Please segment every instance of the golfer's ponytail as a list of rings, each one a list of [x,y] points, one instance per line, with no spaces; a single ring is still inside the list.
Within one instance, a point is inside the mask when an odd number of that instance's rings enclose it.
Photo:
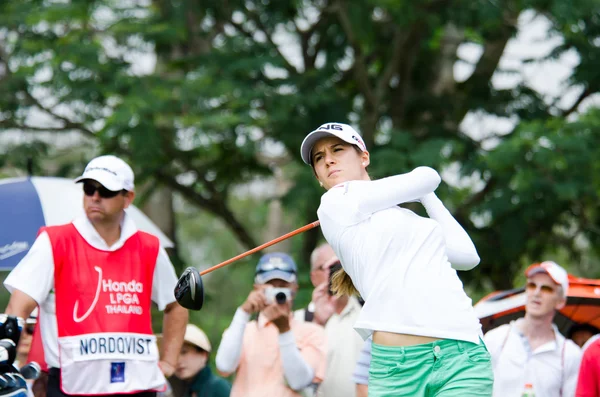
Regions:
[[[352,280],[349,275],[345,272],[343,268],[339,268],[332,276],[331,283],[331,289],[334,295],[338,295],[342,296],[344,295],[348,296],[359,295],[358,291],[353,284]]]

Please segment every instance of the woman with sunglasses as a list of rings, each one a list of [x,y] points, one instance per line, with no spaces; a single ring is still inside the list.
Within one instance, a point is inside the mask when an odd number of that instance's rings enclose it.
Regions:
[[[41,314],[39,328],[44,348],[44,359],[49,367],[47,397],[62,397],[69,395],[140,395],[146,397],[163,388],[166,382],[165,377],[174,373],[189,314],[175,300],[173,293],[177,280],[174,268],[156,236],[140,231],[125,210],[135,198],[133,170],[124,161],[114,156],[99,156],[90,161],[81,176],[74,181],[83,185],[83,208],[86,213],[67,224],[41,228],[37,238],[29,251],[5,280],[5,285],[12,294],[5,313],[25,319],[39,305]],[[162,353],[160,357],[153,333],[150,314],[152,301],[164,312]]]
[[[302,144],[301,155],[304,162],[311,166],[318,182],[328,191],[322,196],[318,214],[323,234],[340,259],[344,269],[334,275],[333,290],[340,294],[360,293],[365,303],[355,327],[364,339],[373,335],[369,388],[369,396],[433,396],[446,397],[491,396],[493,380],[490,357],[481,339],[481,327],[455,270],[472,270],[480,261],[471,239],[433,192],[441,181],[437,172],[430,168],[420,167],[408,173],[372,181],[367,173],[370,157],[363,139],[351,126],[339,123],[326,123],[307,135]],[[422,217],[397,205],[411,201],[421,201],[430,218]]]

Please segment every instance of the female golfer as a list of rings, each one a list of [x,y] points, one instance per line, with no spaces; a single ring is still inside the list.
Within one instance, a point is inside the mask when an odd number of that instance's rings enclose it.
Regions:
[[[307,135],[302,144],[301,153],[304,162],[311,165],[318,181],[328,191],[322,196],[318,214],[323,234],[342,262],[343,270],[334,275],[333,288],[337,294],[359,293],[366,302],[355,325],[356,329],[365,339],[372,334],[373,338],[369,385],[369,396],[425,396],[448,397],[491,396],[493,379],[490,357],[481,339],[481,326],[473,310],[470,298],[465,293],[455,270],[470,270],[480,262],[471,239],[433,192],[442,179],[432,168],[420,167],[408,173],[371,181],[366,169],[371,161],[362,137],[349,124],[327,123]],[[396,205],[417,200],[423,204],[430,218],[425,218]]]

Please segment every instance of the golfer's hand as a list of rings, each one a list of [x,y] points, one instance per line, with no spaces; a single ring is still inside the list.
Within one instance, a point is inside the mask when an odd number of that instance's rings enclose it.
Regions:
[[[256,287],[249,295],[246,300],[241,307],[246,313],[251,314],[259,312],[267,306],[267,302],[263,287]]]
[[[315,304],[314,321],[323,326],[326,324],[330,317],[334,314],[335,310],[336,303],[339,297],[329,295],[329,282],[324,282],[315,288],[312,294],[312,302]]]
[[[290,309],[287,302],[282,304],[273,303],[262,310],[262,314],[266,319],[269,322],[273,323],[278,329],[281,334],[290,330]]]

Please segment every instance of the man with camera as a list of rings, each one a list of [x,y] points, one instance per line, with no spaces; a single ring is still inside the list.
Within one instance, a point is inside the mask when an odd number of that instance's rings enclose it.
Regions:
[[[291,313],[293,298],[297,290],[297,268],[292,258],[284,253],[270,253],[261,257],[256,268],[254,288],[244,303],[238,308],[228,329],[224,333],[216,357],[216,367],[223,376],[228,376],[235,372],[236,376],[231,391],[231,397],[270,397],[298,397],[303,389],[320,382],[325,378],[326,340],[323,328],[315,324],[295,321]],[[250,318],[253,313],[258,313],[258,318],[250,322]]]
[[[327,376],[318,389],[318,396],[327,397],[354,397],[356,393],[356,386],[353,380],[352,374],[364,342],[353,327],[362,308],[356,296],[333,296],[331,289],[331,277],[341,266],[340,262],[332,248],[329,244],[322,244],[311,253],[311,282],[315,288],[312,295],[312,304],[315,310],[311,321],[325,327],[328,341],[327,352]]]

